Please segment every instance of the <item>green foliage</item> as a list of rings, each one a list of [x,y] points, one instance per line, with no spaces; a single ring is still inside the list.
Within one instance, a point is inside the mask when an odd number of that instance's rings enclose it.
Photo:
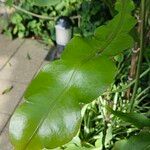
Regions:
[[[12,143],[15,147],[16,150],[25,149],[31,149],[54,148],[62,145],[70,141],[78,132],[81,122],[80,110],[81,108],[80,103],[88,103],[92,101],[104,92],[110,85],[112,83],[116,73],[116,68],[114,63],[111,59],[111,57],[132,46],[133,41],[129,34],[128,34],[135,24],[135,21],[130,12],[134,9],[132,1],[128,0],[124,1],[118,0],[116,4],[116,9],[119,13],[107,24],[96,29],[94,37],[83,38],[78,36],[73,38],[66,48],[60,60],[47,65],[42,70],[32,82],[25,93],[25,102],[17,109],[12,118],[10,124],[10,135]]]
[[[126,122],[128,122],[134,125],[139,128],[146,127],[150,127],[150,119],[139,113],[133,113],[135,112],[128,113],[124,113],[120,111],[114,111],[110,108],[108,108],[109,111],[116,116],[120,118]]]
[[[18,6],[22,8],[33,13],[45,16],[50,18],[50,20],[37,18],[18,10],[14,13],[10,19],[9,24],[8,26],[4,28],[4,32],[10,35],[15,38],[16,37],[33,37],[37,39],[43,40],[46,44],[51,44],[51,40],[55,41],[55,32],[54,27],[56,19],[60,16],[78,17],[81,19],[73,19],[74,29],[74,33],[76,34],[80,34],[85,36],[92,35],[96,27],[100,26],[101,25],[106,21],[111,18],[109,14],[109,11],[106,6],[102,1],[96,0],[88,1],[90,0],[68,0],[62,1],[54,6],[42,7],[38,6],[34,6],[34,4],[30,1],[32,0],[25,0],[27,1],[22,1],[22,3]],[[20,18],[22,19],[17,22],[13,22],[14,18],[16,18],[16,19]],[[23,24],[25,29],[22,29]]]
[[[72,141],[59,148],[51,149],[54,150],[100,150],[99,145],[93,146],[89,144],[88,147],[82,146],[81,141],[79,138],[80,137],[75,137]],[[46,150],[48,149],[43,149]]]
[[[80,131],[79,136],[82,142],[82,144],[86,146],[88,142],[89,143],[93,145],[95,145],[95,141],[100,137],[99,135],[101,131],[102,133],[103,125],[103,121],[102,119],[103,117],[101,113],[101,108],[98,100],[93,101],[92,103],[88,104],[83,107],[81,112],[82,116],[82,122]]]
[[[8,26],[4,28],[4,32],[10,35],[14,38],[19,37],[31,37],[37,39],[42,40],[47,44],[51,44],[52,40],[55,40],[54,27],[56,19],[60,16],[70,16],[74,15],[72,13],[78,9],[79,9],[80,5],[82,2],[82,0],[78,1],[79,0],[75,0],[71,1],[72,0],[61,1],[61,3],[58,3],[55,7],[51,6],[45,7],[34,6],[34,4],[30,1],[32,0],[25,0],[27,1],[22,1],[19,6],[21,8],[25,10],[36,14],[45,16],[51,18],[49,19],[43,19],[36,17],[30,15],[23,12],[19,10],[16,10],[16,12],[14,12],[10,18]],[[12,20],[16,20],[15,22]],[[24,30],[23,28],[24,25]]]
[[[6,0],[6,5],[10,6],[10,8],[13,4],[13,0]]]
[[[108,9],[105,4],[101,1],[97,0],[91,0],[93,1],[88,2],[90,1],[83,1],[79,10],[77,10],[77,14],[80,16],[81,16],[80,27],[74,30],[78,30],[79,33],[81,33],[81,35],[86,36],[93,35],[94,31],[97,27],[101,25],[106,21],[111,18],[110,13]]]
[[[22,22],[23,19],[22,18],[19,14],[15,13],[17,14],[13,15],[13,18],[12,16],[11,20],[13,24],[17,24],[16,25],[13,30],[13,34],[16,34],[17,33],[19,38],[21,38],[25,36],[24,33],[25,35],[25,29],[26,31],[25,27]]]
[[[133,136],[130,138],[126,140],[122,140],[117,142],[116,143],[113,149],[114,150],[149,150],[150,148],[150,134],[148,130],[148,132],[144,131],[146,132],[141,132],[140,134]]]
[[[61,2],[61,0],[43,0],[45,1],[41,0],[32,0],[33,2],[33,4],[40,6],[48,6],[55,5]]]

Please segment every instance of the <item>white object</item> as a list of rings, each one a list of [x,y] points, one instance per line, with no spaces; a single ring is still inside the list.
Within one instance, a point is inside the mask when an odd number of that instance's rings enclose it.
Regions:
[[[55,26],[56,32],[56,43],[59,45],[66,46],[67,43],[71,40],[72,34],[72,28],[65,29],[67,28],[63,27],[59,26],[61,25],[57,25]]]

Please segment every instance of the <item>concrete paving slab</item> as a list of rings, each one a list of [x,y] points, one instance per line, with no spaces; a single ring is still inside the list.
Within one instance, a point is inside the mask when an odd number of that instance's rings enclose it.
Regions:
[[[1,71],[0,74],[0,79],[4,80],[8,80],[13,81],[20,83],[29,83],[31,81],[39,67],[40,66],[35,64],[29,60],[25,58],[17,58],[13,57]]]
[[[0,80],[0,107],[0,113],[4,113],[10,115],[13,113],[16,107],[19,103],[20,102],[22,97],[24,93],[26,88],[27,88],[27,85],[21,84],[15,82]],[[8,92],[4,94],[4,91],[6,91]],[[9,89],[12,88],[11,90]]]
[[[0,34],[0,49],[6,48],[5,47],[12,42],[12,40],[8,37],[4,35]],[[1,51],[2,50],[0,50],[0,51]]]
[[[5,66],[5,65],[13,55],[23,43],[25,41],[22,39],[17,39],[12,41],[6,37],[5,36],[1,36],[0,34],[0,69],[3,69],[1,68]]]
[[[26,60],[31,60],[29,61],[35,63],[33,64],[41,65],[41,63],[44,59],[46,56],[48,52],[49,51],[45,50],[45,46],[37,41],[35,40],[30,39],[26,39],[24,43],[18,52],[19,53],[16,53],[15,57],[23,59],[22,58],[28,59]]]
[[[13,150],[13,148],[10,142],[9,133],[8,129],[9,131],[9,129],[8,125],[9,127],[9,122],[6,127],[0,136],[0,150]]]
[[[10,117],[10,115],[0,113],[0,133],[1,133],[7,122]]]
[[[32,40],[26,40],[22,46],[21,46],[19,50],[1,71],[0,74],[0,79],[4,80],[8,80],[13,81],[20,83],[29,83],[33,78],[36,73],[40,67],[44,59],[48,52],[49,51],[44,50],[44,48],[41,44],[36,41]]]

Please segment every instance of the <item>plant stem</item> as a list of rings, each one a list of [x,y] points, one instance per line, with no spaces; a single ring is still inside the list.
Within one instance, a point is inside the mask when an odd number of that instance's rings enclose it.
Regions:
[[[127,85],[121,89],[119,89],[111,91],[106,92],[103,94],[110,94],[118,92],[123,92],[124,91],[133,85],[136,81],[136,79],[135,79]],[[140,80],[142,78],[150,72],[150,68],[149,68],[143,72],[140,76]]]
[[[42,19],[51,20],[55,20],[55,18],[51,18],[47,16],[39,15],[26,10],[20,7],[13,4],[13,7],[17,10],[21,11],[29,15]]]
[[[107,149],[105,148],[105,144],[107,132],[108,127],[107,122],[108,121],[104,120],[104,127],[102,141],[102,150],[103,150]]]
[[[128,79],[129,82],[133,81],[135,78],[137,66],[138,57],[139,51],[138,43],[136,42],[133,49],[132,50],[131,62],[131,66],[129,74]],[[131,87],[127,90],[126,95],[127,100],[129,100],[130,99]]]
[[[13,4],[12,3],[12,7],[17,10],[20,11],[21,11],[29,15],[42,19],[51,20],[55,20],[55,18],[51,18],[47,16],[39,15],[26,10],[20,7]],[[0,3],[5,4],[6,6],[6,2],[4,2],[0,1]]]
[[[102,97],[101,96],[97,99],[99,99],[100,109],[101,113],[103,117],[103,120],[104,128],[102,132],[103,133],[102,140],[102,150],[105,150],[105,142],[107,131],[107,127],[108,129],[107,124],[106,118],[105,114],[106,116],[105,112],[106,114],[105,110],[105,106],[106,100],[103,101]]]
[[[13,4],[12,7],[19,11],[22,11],[24,13],[32,16],[35,17],[42,19],[54,21],[58,18],[56,17],[50,17],[42,15],[39,15],[32,12],[26,10],[20,7]],[[71,20],[78,19],[79,21],[79,25],[80,27],[80,22],[81,16],[77,15],[79,16],[74,16],[70,17]]]
[[[142,56],[144,48],[144,35],[145,19],[145,0],[142,0],[141,3],[141,15],[140,22],[141,20],[140,25],[140,47],[139,58],[137,68],[136,76],[136,80],[133,91],[133,96],[132,94],[131,101],[130,112],[132,112],[134,107],[135,99],[139,83],[140,75],[141,64],[142,60]]]

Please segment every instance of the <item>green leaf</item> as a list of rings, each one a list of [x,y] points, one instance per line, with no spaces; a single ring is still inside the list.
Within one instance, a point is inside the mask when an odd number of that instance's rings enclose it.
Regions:
[[[11,140],[16,150],[39,150],[43,148],[56,148],[69,142],[78,132],[81,122],[81,108],[80,103],[89,103],[101,95],[110,85],[112,83],[116,73],[116,68],[114,63],[109,56],[111,56],[128,48],[132,45],[133,40],[128,33],[135,24],[135,20],[130,14],[134,7],[131,0],[117,0],[116,8],[119,12],[117,16],[105,26],[101,27],[97,29],[94,37],[85,38],[79,37],[74,37],[67,46],[60,60],[51,63],[45,66],[29,86],[25,94],[25,102],[16,111],[11,119],[9,128]]]
[[[21,38],[25,37],[24,36],[24,32],[23,31],[19,31],[18,33],[18,37]]]
[[[64,52],[63,51],[62,59],[64,58],[71,61],[77,61],[84,57],[86,57],[86,59],[90,59],[91,57],[95,56],[96,53],[100,53],[102,55],[114,56],[126,49],[127,49],[133,46],[133,38],[128,34],[131,29],[132,29],[136,22],[134,18],[132,17],[130,13],[134,8],[133,2],[130,0],[118,0],[116,4],[116,10],[120,11],[120,12],[113,20],[109,21],[109,23],[96,29],[95,34],[95,36],[90,38],[83,38],[79,37],[77,38],[73,38],[72,42],[69,43],[66,48]],[[80,43],[80,49],[79,47],[78,49],[79,45]],[[69,56],[74,56],[72,57]]]
[[[72,65],[63,60],[54,62],[50,65],[45,66],[36,78],[37,79],[33,80],[27,91],[25,95],[26,101],[16,112],[12,118],[12,121],[10,125],[10,131],[14,145],[15,145],[16,149],[21,147],[22,149],[26,146],[32,146],[37,145],[34,143],[40,143],[42,148],[42,142],[46,148],[55,148],[56,146],[60,146],[68,142],[77,134],[80,124],[81,119],[80,114],[80,107],[79,102],[85,102],[87,103],[96,98],[103,93],[105,89],[109,86],[112,81],[115,74],[115,67],[111,60],[102,57],[98,57],[90,60],[83,65],[76,68],[72,68]],[[110,71],[106,70],[103,66],[110,68]],[[91,92],[91,84],[95,83],[92,89],[93,91]]]
[[[16,13],[11,17],[11,22],[14,24],[18,24],[19,25],[22,21],[23,20],[21,16],[22,15],[20,15]]]
[[[5,4],[11,7],[13,4],[13,0],[6,0],[6,3]]]
[[[41,6],[48,6],[55,5],[61,2],[61,0],[30,0],[32,1],[34,5]]]
[[[139,113],[131,112],[133,113],[125,113],[118,111],[114,111],[110,108],[108,108],[109,111],[116,116],[125,121],[130,123],[135,126],[139,128],[146,127],[150,127],[150,119],[143,115]]]
[[[114,147],[113,150],[149,150],[150,148],[150,133],[148,132],[141,132],[140,134],[132,137],[127,140],[123,140],[116,142]]]

